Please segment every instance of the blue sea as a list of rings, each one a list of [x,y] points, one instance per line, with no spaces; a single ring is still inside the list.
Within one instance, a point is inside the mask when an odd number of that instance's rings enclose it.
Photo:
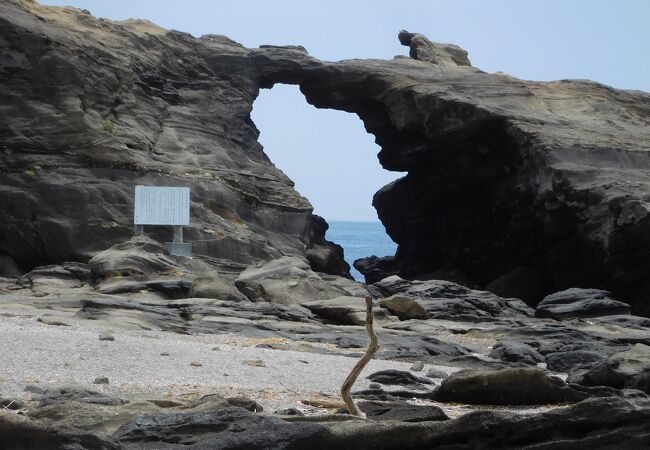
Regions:
[[[326,234],[326,239],[341,245],[344,249],[345,260],[350,264],[352,276],[359,281],[364,281],[363,275],[353,268],[353,262],[357,259],[373,255],[380,256],[391,256],[395,254],[397,246],[386,233],[383,224],[379,222],[328,221],[329,228]]]

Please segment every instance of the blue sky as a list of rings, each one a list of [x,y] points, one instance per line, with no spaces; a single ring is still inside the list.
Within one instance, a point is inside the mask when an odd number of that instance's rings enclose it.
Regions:
[[[277,1],[169,0],[46,0],[43,4],[70,5],[87,9],[95,16],[118,20],[129,18],[146,18],[166,28],[173,28],[199,36],[203,34],[223,34],[251,48],[264,44],[299,44],[305,46],[312,55],[325,60],[356,58],[389,58],[409,51],[397,42],[397,32],[402,29],[425,34],[433,41],[456,43],[467,50],[473,65],[489,72],[502,71],[523,79],[546,80],[573,78],[592,79],[618,88],[650,91],[650,1],[644,0],[543,0],[533,1],[511,0],[428,0],[401,2],[378,0]],[[379,149],[356,115],[331,110],[318,110],[307,104],[295,86],[277,86],[269,91],[263,91],[255,104],[252,116],[261,132],[260,139],[272,161],[296,182],[297,189],[311,201],[317,212],[329,220],[377,220],[371,204],[372,196],[376,190],[399,175],[382,170],[376,158]]]

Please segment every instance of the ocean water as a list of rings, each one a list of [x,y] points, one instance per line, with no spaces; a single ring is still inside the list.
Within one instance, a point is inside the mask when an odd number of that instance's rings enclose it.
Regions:
[[[378,222],[328,221],[329,228],[326,234],[326,239],[335,242],[343,247],[345,260],[350,264],[352,276],[359,281],[364,281],[364,276],[353,267],[354,260],[373,255],[380,256],[391,256],[395,254],[397,246],[386,233],[383,224]]]

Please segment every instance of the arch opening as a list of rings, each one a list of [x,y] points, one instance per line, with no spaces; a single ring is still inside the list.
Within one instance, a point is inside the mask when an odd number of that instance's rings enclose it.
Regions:
[[[364,276],[351,266],[356,259],[371,256],[393,256],[397,246],[386,233],[372,204],[373,195],[385,185],[405,175],[399,172],[391,172],[382,168],[377,158],[380,148],[374,141],[374,135],[367,133],[361,120],[353,114],[333,109],[319,109],[309,105],[296,85],[277,84],[271,89],[262,89],[253,106],[251,117],[260,132],[259,140],[270,160],[295,183],[295,189],[310,201],[316,214],[324,218],[330,226],[325,238],[344,247],[345,260],[350,264],[353,277],[364,282]]]

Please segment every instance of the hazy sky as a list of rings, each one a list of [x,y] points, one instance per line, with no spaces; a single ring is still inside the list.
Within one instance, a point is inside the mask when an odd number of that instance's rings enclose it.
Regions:
[[[203,34],[223,34],[251,48],[264,44],[301,44],[314,56],[327,60],[355,58],[389,58],[409,51],[397,42],[397,32],[402,29],[425,34],[433,41],[456,43],[467,50],[473,65],[489,72],[502,71],[524,79],[547,80],[570,78],[588,78],[620,88],[650,91],[650,0],[601,1],[597,0],[494,0],[426,0],[405,2],[376,0],[275,0],[182,0],[42,0],[43,4],[70,5],[87,9],[95,16],[118,20],[129,18],[146,18],[166,28],[173,28],[199,36]],[[296,182],[297,189],[311,201],[317,212],[329,220],[377,220],[371,204],[372,195],[379,188],[399,175],[382,170],[376,158],[378,148],[356,115],[330,110],[318,110],[307,104],[296,86],[278,86],[263,92],[254,105],[253,118],[261,132],[260,139],[272,161]]]

